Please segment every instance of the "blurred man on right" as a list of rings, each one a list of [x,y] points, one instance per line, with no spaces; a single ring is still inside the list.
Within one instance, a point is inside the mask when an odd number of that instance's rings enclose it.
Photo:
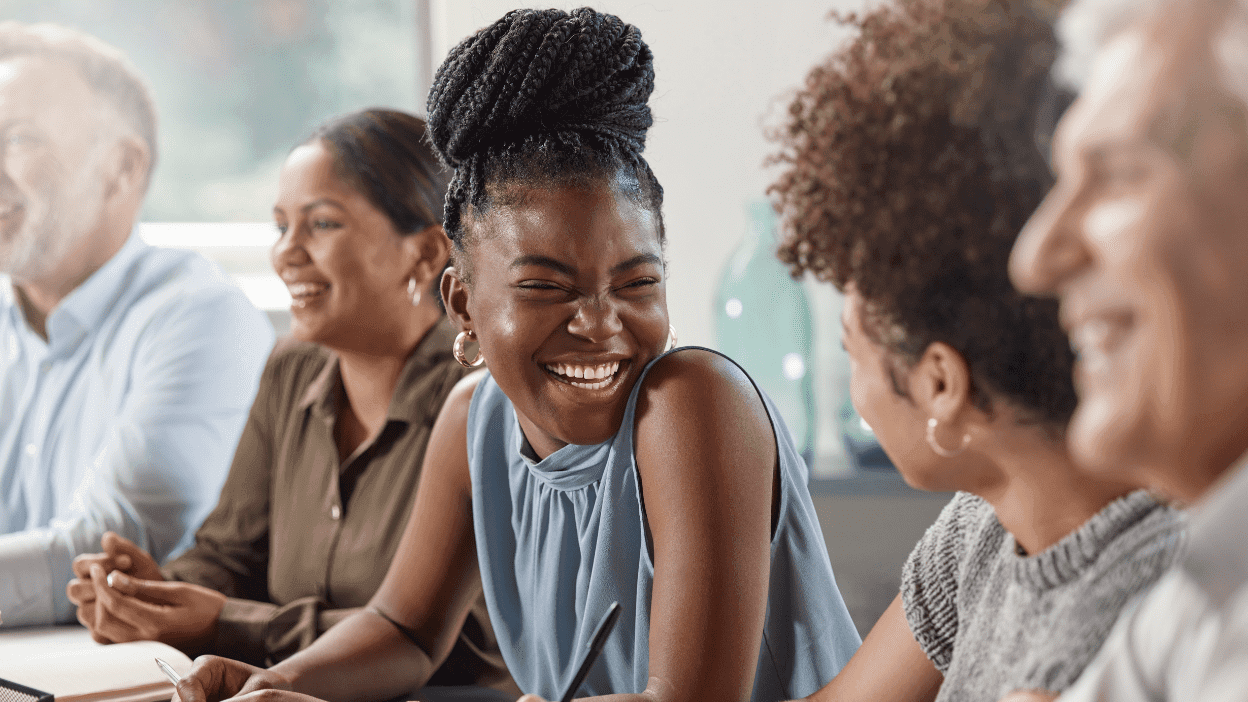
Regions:
[[[1077,0],[1061,21],[1067,41],[1065,65],[1080,85],[1080,96],[1060,123],[1052,155],[1058,182],[1016,243],[1010,273],[1022,291],[1060,296],[1063,322],[1079,357],[1075,375],[1081,401],[1067,433],[1073,454],[1092,471],[1129,465],[1132,480],[1154,488],[1191,508],[1188,553],[1136,609],[1125,615],[1097,658],[1061,700],[1248,700],[1248,405],[1248,0]]]

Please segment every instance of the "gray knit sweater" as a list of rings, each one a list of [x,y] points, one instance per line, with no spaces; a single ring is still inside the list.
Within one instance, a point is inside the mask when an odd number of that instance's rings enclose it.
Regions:
[[[1013,689],[1036,689],[1060,692],[1072,683],[1102,644],[1123,606],[1151,585],[1173,562],[1181,543],[1181,520],[1177,512],[1156,503],[1145,491],[1137,491],[1110,504],[1075,531],[1037,556],[1019,556],[1012,536],[1001,526],[992,507],[974,495],[959,492],[921,539],[903,567],[902,593],[905,616],[918,643],[945,678],[936,700],[995,701]]]

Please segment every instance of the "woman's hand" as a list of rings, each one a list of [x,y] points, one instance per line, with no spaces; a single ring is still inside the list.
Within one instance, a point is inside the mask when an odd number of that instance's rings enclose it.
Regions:
[[[109,530],[101,539],[102,553],[81,554],[75,558],[72,565],[75,576],[68,584],[66,589],[69,600],[79,607],[78,618],[91,632],[94,639],[100,643],[114,643],[121,642],[109,638],[92,626],[96,619],[96,590],[91,577],[92,566],[98,566],[106,573],[117,571],[143,580],[156,581],[164,580],[163,575],[154,559],[144,550],[129,540]]]
[[[266,694],[264,699],[288,698],[288,702],[305,702],[317,699],[290,691],[292,683],[279,673],[225,658],[214,656],[202,656],[196,659],[190,672],[177,684],[175,700],[182,702],[215,702],[238,695],[243,695],[264,690],[287,691],[281,695]]]
[[[96,639],[116,643],[138,640],[153,640],[167,643],[193,655],[207,649],[215,638],[217,621],[227,597],[209,588],[184,582],[138,579],[117,571],[107,574],[100,563],[90,565],[88,585],[93,589],[92,601],[79,603],[78,620],[89,628]]]
[[[107,573],[116,570],[146,580],[164,580],[163,575],[158,565],[149,553],[131,541],[109,530],[101,539],[102,553],[84,554],[77,556],[72,564],[77,579],[89,579],[90,566],[99,563]]]

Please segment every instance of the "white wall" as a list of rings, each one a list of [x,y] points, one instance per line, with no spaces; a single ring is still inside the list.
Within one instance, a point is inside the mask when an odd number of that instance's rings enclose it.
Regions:
[[[713,301],[717,277],[746,227],[745,204],[761,196],[775,177],[761,166],[776,147],[763,136],[767,127],[779,124],[792,93],[800,86],[810,68],[844,39],[845,31],[827,18],[831,9],[860,9],[863,0],[791,0],[766,2],[743,0],[661,0],[643,3],[624,0],[599,0],[591,5],[639,27],[655,55],[656,87],[650,103],[655,119],[645,154],[665,190],[669,268],[668,299],[672,320],[682,343],[714,346]],[[839,442],[830,421],[835,389],[840,386],[838,301],[827,285],[811,286],[816,322],[820,426],[817,444],[822,472],[838,472]],[[510,0],[432,0],[432,47],[437,64],[458,41],[518,6],[552,7]],[[569,10],[587,3],[554,2],[553,6]]]

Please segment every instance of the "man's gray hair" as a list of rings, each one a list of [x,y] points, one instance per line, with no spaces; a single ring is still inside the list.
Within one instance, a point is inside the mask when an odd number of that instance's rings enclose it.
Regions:
[[[1095,54],[1118,33],[1137,24],[1154,20],[1166,14],[1181,17],[1187,13],[1204,10],[1220,14],[1218,28],[1210,38],[1210,47],[1218,64],[1217,68],[1224,87],[1248,107],[1248,0],[1073,0],[1057,22],[1057,32],[1062,44],[1062,52],[1054,68],[1055,77],[1060,83],[1077,90],[1086,79]]]
[[[26,56],[63,60],[76,68],[84,80],[107,105],[113,108],[126,125],[147,144],[150,160],[147,175],[149,179],[157,157],[157,119],[155,106],[149,88],[134,66],[121,51],[97,38],[83,32],[51,23],[26,24],[14,21],[0,22],[0,61]]]
[[[1077,91],[1086,79],[1094,57],[1103,45],[1120,32],[1139,23],[1150,19],[1167,8],[1180,12],[1188,0],[1073,0],[1061,15],[1056,27],[1062,47],[1061,53],[1053,69],[1058,82]]]

